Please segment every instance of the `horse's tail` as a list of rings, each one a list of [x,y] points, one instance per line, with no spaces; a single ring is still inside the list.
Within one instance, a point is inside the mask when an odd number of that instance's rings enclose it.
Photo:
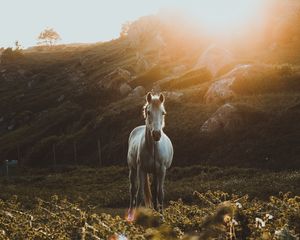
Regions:
[[[146,174],[144,189],[145,201],[145,206],[149,208],[153,207],[152,206],[152,200],[151,187],[150,178],[149,174]]]

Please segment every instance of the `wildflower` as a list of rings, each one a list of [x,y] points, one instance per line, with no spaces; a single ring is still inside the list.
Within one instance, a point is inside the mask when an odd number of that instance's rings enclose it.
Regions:
[[[238,225],[238,223],[233,217],[232,221],[233,225]]]
[[[227,213],[224,217],[224,223],[229,223],[231,220],[231,215],[230,217]]]
[[[260,218],[256,217],[258,218],[255,218],[256,226],[258,228],[264,228],[266,224],[265,221],[264,221]]]
[[[127,237],[121,234],[122,235],[118,235],[118,240],[127,240]]]
[[[273,219],[274,217],[270,214],[266,214],[266,219],[269,220]]]
[[[236,204],[237,208],[241,209],[242,208],[242,204],[238,202],[236,202]]]
[[[128,238],[122,234],[115,234],[111,236],[110,236],[109,240],[128,240]]]

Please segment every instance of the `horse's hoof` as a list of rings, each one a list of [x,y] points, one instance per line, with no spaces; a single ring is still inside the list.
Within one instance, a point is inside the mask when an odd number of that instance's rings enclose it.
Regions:
[[[127,215],[126,219],[129,223],[130,222],[134,221],[135,216],[135,212],[134,209],[129,209]]]

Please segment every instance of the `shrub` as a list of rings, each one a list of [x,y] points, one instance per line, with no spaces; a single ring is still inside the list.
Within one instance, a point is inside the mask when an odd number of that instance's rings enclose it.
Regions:
[[[1,63],[6,64],[8,64],[17,60],[21,59],[23,56],[22,50],[17,49],[15,50],[11,49],[13,48],[7,48],[2,52],[1,59]]]
[[[198,205],[186,205],[181,200],[171,202],[169,207],[164,210],[163,217],[158,213],[149,209],[139,209],[134,215],[133,221],[119,216],[113,217],[109,214],[97,213],[90,207],[84,210],[82,203],[72,203],[65,199],[61,199],[56,195],[52,196],[50,200],[36,199],[33,208],[29,210],[23,207],[16,195],[6,201],[0,201],[0,218],[1,234],[9,239],[47,239],[53,237],[57,239],[163,239],[203,239],[222,239],[226,240],[237,239],[296,239],[300,235],[298,218],[292,217],[299,213],[300,205],[299,196],[290,196],[290,194],[283,194],[278,197],[271,197],[268,202],[249,200],[248,195],[242,196],[232,195],[219,191],[213,192],[209,191],[205,193],[194,192],[194,197],[198,199]]]

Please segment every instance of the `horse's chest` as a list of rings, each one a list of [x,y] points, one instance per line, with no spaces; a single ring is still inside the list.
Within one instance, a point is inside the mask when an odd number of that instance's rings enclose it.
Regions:
[[[142,168],[146,170],[147,172],[151,172],[154,167],[154,159],[152,155],[146,152],[141,152],[138,159],[138,162]]]
[[[152,154],[147,153],[143,152],[145,153],[141,153],[139,159],[138,157],[138,161],[140,165],[145,171],[149,173],[153,172],[154,168],[155,165],[157,170],[158,169],[159,169],[164,165],[163,156],[159,155],[155,155],[155,161],[154,158]]]

